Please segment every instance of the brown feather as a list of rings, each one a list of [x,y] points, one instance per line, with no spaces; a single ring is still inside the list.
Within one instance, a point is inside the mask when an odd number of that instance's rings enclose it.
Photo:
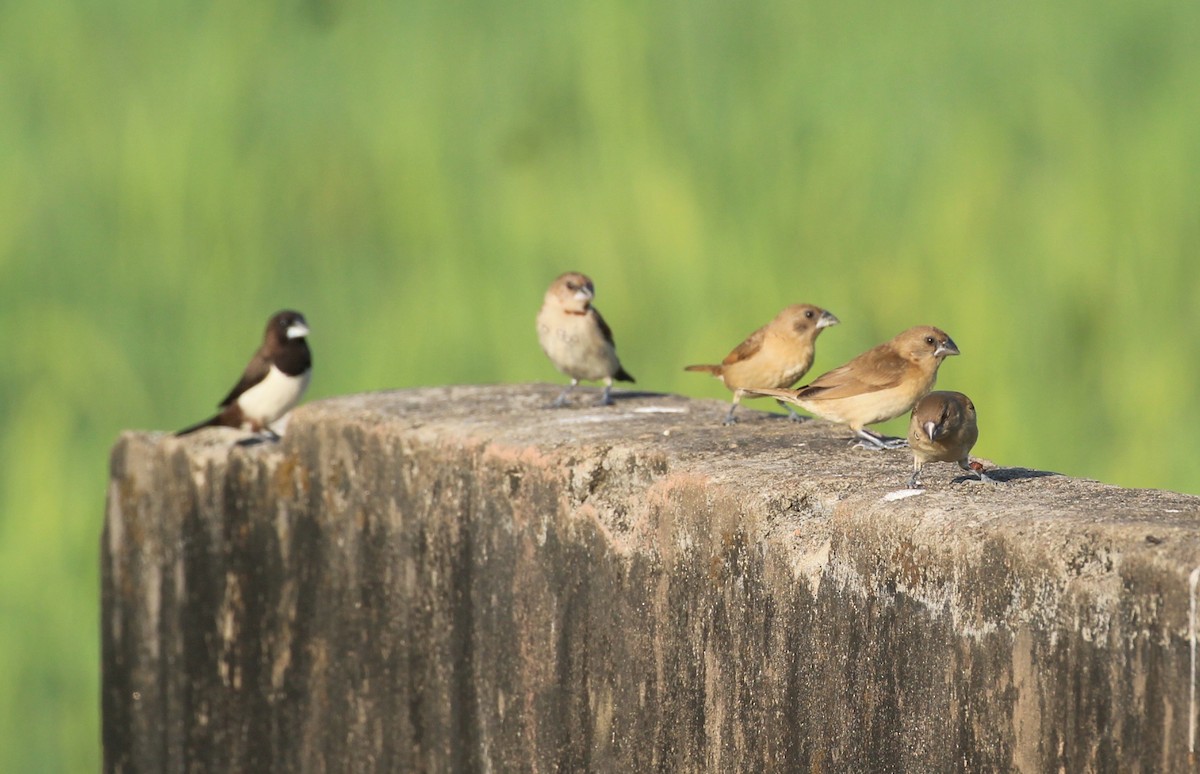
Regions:
[[[912,364],[886,343],[870,350],[844,365],[831,370],[798,391],[798,397],[805,399],[835,399],[895,387],[902,381]]]
[[[227,407],[248,389],[263,380],[267,375],[271,367],[270,359],[272,351],[268,343],[264,343],[263,347],[255,353],[245,370],[241,378],[224,399],[218,404],[219,408]]]
[[[939,366],[945,357],[959,352],[947,333],[930,326],[920,326],[906,330],[889,341],[863,353],[849,362],[822,375],[810,384],[795,391],[747,388],[746,393],[772,396],[796,404],[821,417],[848,425],[857,432],[865,426],[890,419],[911,410],[914,404],[933,387]]]
[[[605,341],[611,346],[615,347],[615,343],[612,331],[598,310],[594,307],[590,307],[590,311],[594,318]]]
[[[728,366],[749,359],[761,350],[768,326],[763,326],[753,333],[733,350],[727,356],[722,362],[722,366]]]

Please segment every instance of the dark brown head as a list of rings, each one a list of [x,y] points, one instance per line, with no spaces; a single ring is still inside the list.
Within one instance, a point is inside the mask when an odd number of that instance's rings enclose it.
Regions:
[[[276,313],[269,319],[264,336],[264,343],[272,343],[279,348],[292,341],[305,339],[310,331],[305,319],[301,313],[291,310],[284,310]]]
[[[912,427],[920,429],[928,440],[936,441],[965,427],[971,427],[977,424],[976,410],[970,398],[961,392],[949,391],[934,391],[923,397],[914,408],[912,416]]]

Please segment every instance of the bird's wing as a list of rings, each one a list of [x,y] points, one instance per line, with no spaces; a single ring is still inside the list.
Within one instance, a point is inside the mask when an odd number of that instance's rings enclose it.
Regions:
[[[241,394],[261,381],[268,375],[271,365],[268,357],[261,349],[255,355],[247,366],[241,378],[228,394],[217,406],[222,408],[232,404]]]
[[[600,332],[606,342],[611,346],[615,348],[615,344],[612,331],[599,312],[594,306],[590,310],[598,326]]]
[[[722,362],[722,366],[729,366],[748,359],[761,350],[765,336],[766,325],[753,333],[733,350]]]
[[[799,391],[798,397],[804,399],[831,400],[894,388],[901,383],[910,364],[890,346],[882,345],[863,354],[846,364],[827,372]]]

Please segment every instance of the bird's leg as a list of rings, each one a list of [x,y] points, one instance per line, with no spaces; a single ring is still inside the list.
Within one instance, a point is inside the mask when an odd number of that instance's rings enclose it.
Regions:
[[[914,462],[914,470],[907,483],[908,488],[912,489],[921,488],[921,485],[919,481],[919,476],[922,466]]]
[[[908,445],[906,439],[898,438],[889,438],[869,430],[862,428],[855,431],[858,440],[855,442],[855,448],[862,448],[870,450],[887,450],[904,448]]]
[[[781,399],[777,399],[778,404],[787,411],[790,420],[797,423],[806,421],[808,418],[796,412],[789,403]]]
[[[724,426],[728,426],[736,424],[737,420],[734,415],[735,410],[739,405],[743,393],[741,389],[735,389],[732,404],[722,423]]]
[[[251,433],[251,436],[240,441],[237,445],[244,446],[248,446],[268,442],[274,442],[279,443],[282,439],[282,435],[272,425],[255,421],[251,421],[246,429]],[[280,423],[285,422],[285,418],[276,421]]]
[[[597,405],[600,406],[609,406],[613,405],[613,401],[611,397],[612,382],[612,378],[611,377],[604,379],[605,386],[604,386],[601,399]]]
[[[567,397],[578,383],[578,379],[571,379],[570,383],[559,395],[550,407],[553,408],[559,408],[565,406],[567,402]]]

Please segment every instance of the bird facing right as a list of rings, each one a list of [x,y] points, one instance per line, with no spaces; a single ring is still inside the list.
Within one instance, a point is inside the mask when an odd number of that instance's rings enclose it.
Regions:
[[[981,481],[991,481],[982,470],[976,470],[970,465],[969,454],[978,439],[977,414],[973,403],[964,393],[949,391],[933,391],[918,402],[912,413],[907,436],[914,461],[913,472],[908,481],[908,487],[913,488],[920,486],[919,477],[925,464],[932,461],[955,462],[964,470],[977,475]]]
[[[793,304],[784,308],[771,321],[754,332],[725,357],[719,365],[687,365],[686,371],[707,372],[720,379],[727,388],[733,391],[733,401],[723,423],[728,425],[736,423],[734,413],[741,399],[747,394],[746,388],[787,388],[796,383],[810,368],[814,360],[816,338],[824,328],[838,324],[838,318],[828,311],[810,304]],[[795,422],[802,419],[785,401],[778,400]]]
[[[888,439],[866,429],[866,425],[887,421],[909,411],[934,385],[940,365],[947,356],[958,355],[960,351],[947,333],[933,326],[918,326],[903,331],[892,339],[861,354],[849,362],[822,375],[808,385],[797,390],[767,389],[747,389],[746,393],[772,396],[793,403],[822,418],[849,426],[867,449],[902,448],[904,439]]]
[[[278,437],[273,425],[287,414],[300,400],[308,385],[311,376],[312,358],[306,339],[310,331],[303,315],[293,310],[283,310],[273,315],[268,321],[261,345],[246,367],[240,379],[219,405],[220,412],[209,419],[181,430],[175,435],[184,436],[206,427],[223,426],[239,428]]]
[[[632,382],[634,378],[622,367],[617,357],[612,331],[592,303],[595,293],[592,279],[578,272],[567,272],[555,279],[545,293],[543,304],[537,316],[538,342],[555,367],[571,379],[570,384],[551,405],[558,407],[565,405],[567,396],[580,380],[602,380],[605,384],[600,405],[612,405],[611,388],[613,379]]]

